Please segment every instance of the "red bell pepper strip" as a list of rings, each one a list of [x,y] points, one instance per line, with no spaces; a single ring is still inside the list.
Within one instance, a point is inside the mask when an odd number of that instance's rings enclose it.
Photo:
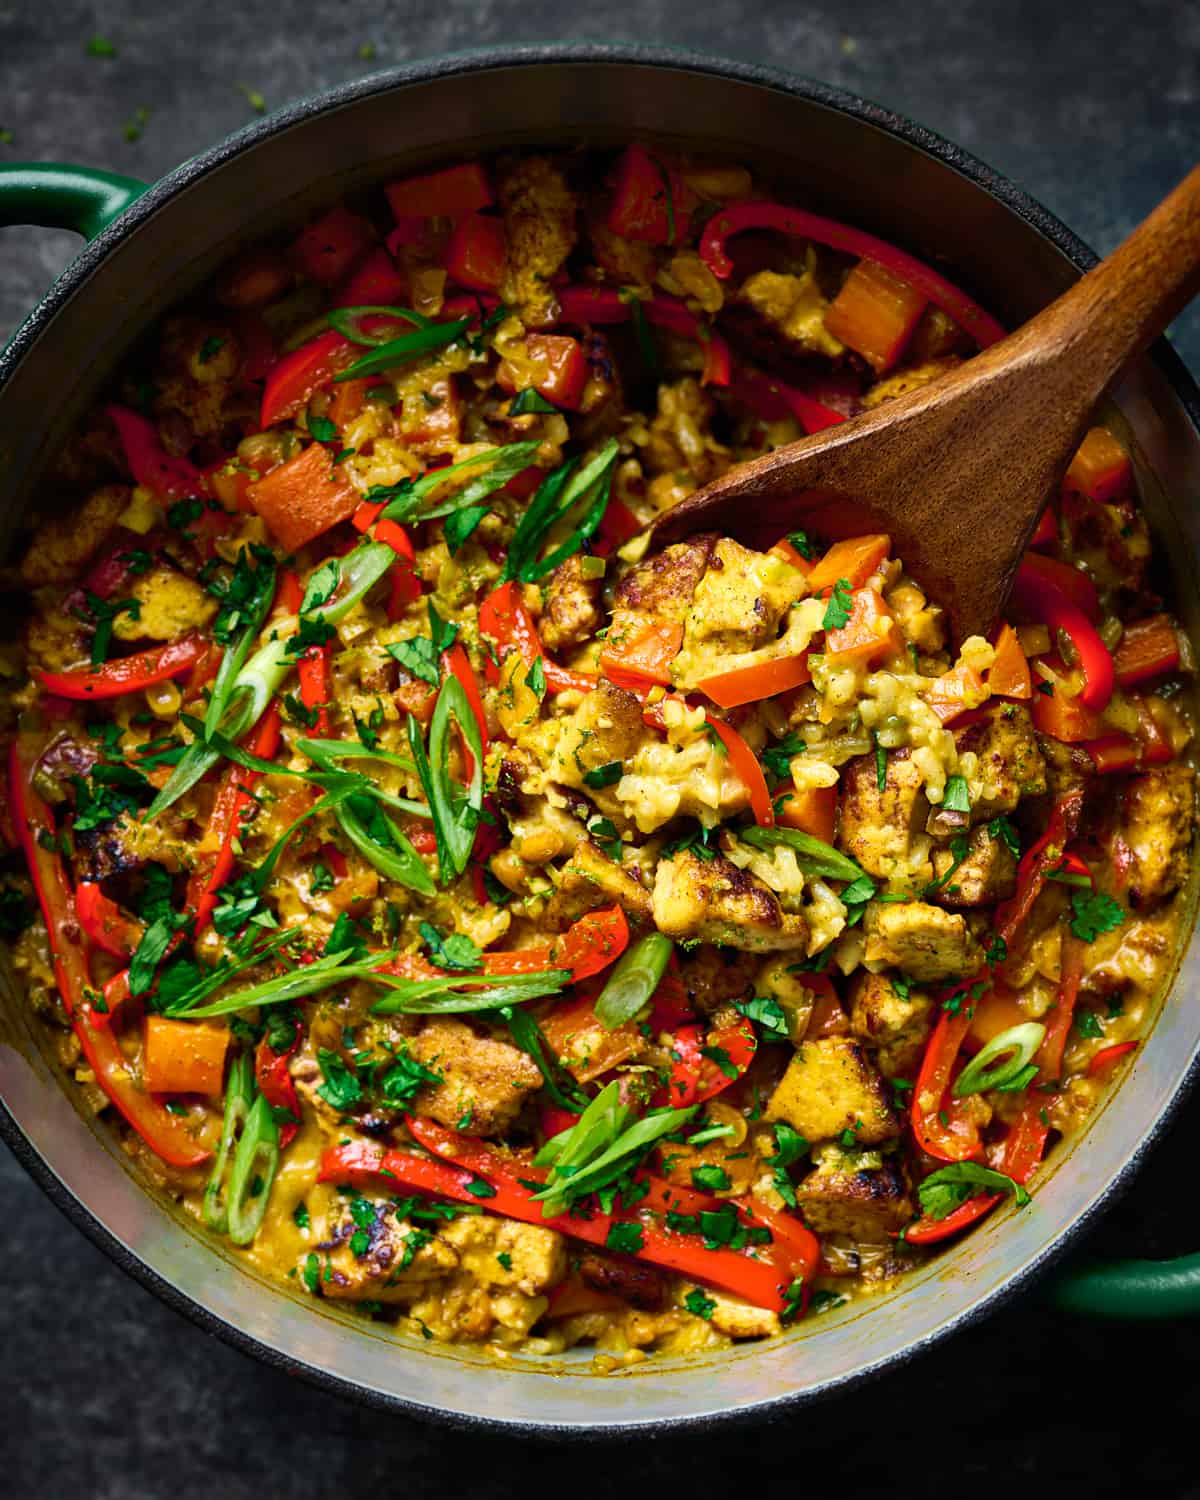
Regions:
[[[452,675],[457,679],[463,689],[479,731],[482,753],[486,757],[489,745],[487,719],[478,683],[465,650],[460,642],[456,642],[447,650],[442,653],[441,664],[443,676]],[[481,823],[480,827],[488,826]]]
[[[731,769],[748,790],[751,810],[758,825],[766,827],[774,826],[775,817],[772,803],[761,764],[742,736],[728,724],[708,714],[707,723],[724,745]]]
[[[137,947],[144,932],[143,924],[123,913],[115,902],[104,893],[98,882],[81,880],[76,886],[75,905],[79,923],[88,939],[97,947],[117,958],[129,959]]]
[[[779,380],[756,371],[740,369],[731,386],[731,394],[765,421],[777,421],[790,415],[794,417],[809,435],[847,420],[846,416],[794,387]]]
[[[1109,733],[1109,727],[1101,715],[1084,704],[1079,695],[1071,696],[1054,683],[1047,683],[1051,690],[1048,695],[1039,689],[1034,692],[1030,701],[1030,711],[1037,730],[1066,744],[1082,744],[1102,739]],[[1048,655],[1039,659],[1041,664],[1057,675],[1066,673],[1067,667],[1057,655]],[[1039,683],[1043,680],[1039,672]]]
[[[623,501],[614,496],[609,501],[602,520],[593,540],[593,550],[596,555],[606,557],[623,545],[643,529],[642,523]]]
[[[670,1047],[672,1062],[666,1086],[666,1097],[662,1102],[672,1108],[687,1108],[696,1102],[699,1089],[702,1059],[700,1049],[705,1029],[698,1023],[678,1027],[673,1036]]]
[[[696,688],[723,708],[728,709],[773,697],[811,682],[807,651],[794,656],[782,657],[715,675],[697,682]]]
[[[1051,872],[1059,866],[1067,843],[1074,837],[1083,808],[1083,790],[1076,787],[1055,801],[1044,833],[1023,855],[1018,866],[1016,890],[1013,896],[996,907],[994,917],[996,932],[1011,950]]]
[[[207,1159],[210,1153],[197,1145],[185,1121],[170,1114],[136,1083],[119,1041],[109,1026],[97,1026],[87,996],[90,985],[89,953],[61,856],[54,850],[55,829],[52,814],[32,784],[40,748],[28,735],[17,735],[9,755],[9,799],[14,830],[28,866],[49,936],[57,985],[66,1011],[96,1082],[122,1116],[158,1156],[172,1166],[190,1168]],[[42,848],[43,838],[51,847]]]
[[[297,1133],[301,1116],[300,1104],[289,1068],[289,1061],[299,1048],[303,1030],[301,1024],[296,1022],[291,1042],[283,1052],[272,1051],[267,1036],[261,1039],[255,1052],[255,1073],[259,1089],[273,1110],[285,1110],[292,1116],[291,1120],[281,1122],[279,1126],[279,1144],[281,1149],[287,1146]]]
[[[1133,622],[1126,627],[1113,655],[1117,681],[1122,688],[1127,689],[1144,681],[1174,671],[1179,667],[1181,658],[1178,626],[1169,614],[1160,613]]]
[[[1057,517],[1053,506],[1048,505],[1042,513],[1034,532],[1029,541],[1029,547],[1035,549],[1057,545],[1058,537]]]
[[[327,642],[307,648],[298,661],[298,678],[301,702],[311,715],[315,712],[312,732],[319,737],[329,735],[329,709],[332,699],[331,643]]]
[[[126,407],[110,404],[106,409],[117,430],[128,466],[137,483],[152,491],[160,498],[169,502],[206,496],[208,491],[204,476],[198,468],[185,458],[168,454],[163,447],[158,430],[153,422]]]
[[[732,362],[728,345],[718,333],[705,323],[682,301],[659,293],[640,301],[640,307],[647,321],[679,336],[702,344],[706,353],[701,383],[728,386],[731,380]],[[579,285],[556,288],[555,293],[560,305],[560,321],[576,324],[608,325],[629,321],[633,315],[632,303],[615,288]]]
[[[1070,641],[1079,667],[1084,677],[1084,683],[1077,696],[1080,704],[1095,713],[1101,713],[1111,699],[1116,683],[1113,657],[1097,631],[1083,612],[1064,598],[1047,591],[1030,611],[1053,632],[1062,634]],[[1023,602],[1029,601],[1033,596],[1025,590]],[[1022,592],[1018,584],[1018,595]]]
[[[473,213],[458,219],[447,247],[445,267],[448,275],[455,283],[475,291],[497,293],[504,279],[507,249],[503,223],[500,219]]]
[[[328,383],[359,356],[362,349],[339,332],[331,329],[279,359],[267,375],[260,413],[260,426],[265,429],[296,414],[316,390]]]
[[[1138,1041],[1126,1041],[1099,1049],[1090,1060],[1087,1070],[1088,1076],[1098,1076],[1112,1066],[1122,1057],[1136,1050],[1139,1045]]]
[[[979,1130],[964,1109],[961,1101],[946,1098],[962,1043],[971,1025],[972,1011],[969,1003],[962,1003],[955,1014],[942,1009],[925,1051],[913,1093],[911,1116],[913,1133],[919,1147],[929,1155],[948,1162],[962,1162],[977,1156],[981,1148]]]
[[[1041,609],[1047,601],[1064,601],[1079,610],[1093,623],[1099,622],[1101,615],[1098,593],[1092,580],[1080,570],[1062,561],[1036,553],[1025,553],[1014,578],[1013,601],[1023,610],[1038,618]]]
[[[705,1102],[722,1092],[744,1074],[756,1052],[757,1040],[752,1023],[743,1016],[735,1024],[705,1033],[705,1028],[699,1024],[682,1025],[675,1029],[670,1045],[672,1064],[665,1088],[659,1092],[658,1102],[673,1108],[685,1108]]]
[[[405,1121],[415,1140],[460,1174],[454,1188],[435,1186],[425,1189],[481,1204],[487,1210],[522,1221],[547,1225],[575,1238],[604,1246],[613,1223],[636,1223],[642,1228],[642,1243],[635,1256],[728,1290],[759,1306],[784,1310],[787,1286],[800,1276],[811,1275],[819,1253],[818,1241],[797,1221],[788,1224],[787,1231],[765,1251],[706,1250],[701,1237],[657,1227],[651,1216],[655,1210],[638,1205],[639,1213],[611,1215],[597,1213],[586,1219],[568,1214],[546,1220],[522,1180],[542,1182],[545,1175],[520,1159],[505,1157],[474,1139],[449,1130],[432,1121],[408,1115]],[[693,1195],[650,1177],[651,1191],[644,1202],[667,1206],[688,1204]],[[420,1185],[408,1177],[410,1168],[387,1152],[384,1169],[393,1171],[403,1184]],[[770,1211],[755,1203],[748,1212],[738,1204],[739,1216],[765,1223]],[[466,1182],[486,1182],[497,1190],[494,1197],[480,1198],[466,1188]],[[322,1176],[331,1153],[322,1160]],[[706,1195],[694,1195],[707,1204]]]
[[[982,1194],[970,1198],[944,1218],[939,1220],[923,1217],[906,1226],[902,1236],[906,1244],[926,1245],[940,1241],[960,1232],[983,1217],[1002,1201],[1005,1194]]]
[[[501,585],[483,601],[479,614],[479,630],[493,640],[502,656],[515,649],[529,668],[538,658],[542,660],[547,688],[550,692],[575,691],[589,692],[597,686],[598,678],[589,674],[574,672],[560,667],[549,658],[537,634],[536,627],[515,583],[511,581]]]
[[[442,217],[456,219],[491,205],[494,197],[483,167],[477,163],[467,163],[387,185],[385,190],[393,215],[398,221],[413,218]]]
[[[1124,774],[1137,768],[1142,759],[1141,748],[1136,740],[1124,734],[1114,733],[1095,740],[1082,742],[1082,747],[1091,757],[1096,774]]]
[[[236,861],[235,843],[239,838],[243,822],[255,804],[251,791],[261,774],[235,765],[227,773],[217,792],[204,840],[218,845],[216,854],[198,863],[189,880],[187,899],[188,908],[194,913],[194,932],[197,936],[205,928],[217,903],[218,893],[228,880]],[[263,759],[272,759],[277,752],[281,737],[279,707],[273,702],[267,709],[247,742],[249,753]]]
[[[737,202],[725,206],[708,221],[700,242],[699,255],[712,272],[721,279],[727,279],[734,268],[725,248],[729,237],[749,229],[771,229],[792,237],[805,238],[855,256],[872,260],[913,287],[942,310],[983,348],[1005,337],[1004,327],[967,295],[921,261],[894,246],[856,228],[805,211],[770,202]]]
[[[96,665],[55,672],[37,671],[38,680],[46,691],[57,696],[78,701],[108,699],[135,692],[168,680],[194,667],[208,649],[208,644],[200,633],[191,632],[165,645]]]

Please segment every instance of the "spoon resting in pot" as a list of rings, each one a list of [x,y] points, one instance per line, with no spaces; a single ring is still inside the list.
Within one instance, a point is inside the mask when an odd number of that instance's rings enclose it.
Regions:
[[[1015,571],[1044,507],[1079,445],[1094,407],[1122,366],[1157,336],[1200,287],[1200,173],[1198,166],[1111,255],[1020,329],[943,376],[877,408],[734,467],[653,522],[650,545],[658,547],[699,531],[716,531],[764,548],[799,526],[836,539],[865,532],[887,532],[908,568],[947,611],[956,638],[990,632],[1007,598]]]

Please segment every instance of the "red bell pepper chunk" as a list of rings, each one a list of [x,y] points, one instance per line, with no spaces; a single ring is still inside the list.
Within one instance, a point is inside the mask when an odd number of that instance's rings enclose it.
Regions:
[[[654,618],[643,627],[606,640],[600,659],[601,670],[606,677],[618,686],[637,691],[653,684],[670,685],[670,667],[682,645],[684,629],[681,623]]]
[[[925,1050],[913,1093],[911,1116],[913,1133],[919,1147],[929,1155],[948,1162],[965,1161],[979,1154],[981,1144],[978,1127],[966,1112],[961,1101],[946,1098],[962,1043],[971,1025],[972,1013],[970,1005],[963,1001],[954,1015],[943,1008]]]
[[[580,408],[589,373],[587,358],[579,341],[566,335],[532,333],[525,338],[526,352],[534,373],[533,388],[547,400],[566,410],[574,411]],[[505,387],[506,366],[502,364],[497,377],[500,384]]]
[[[56,982],[66,1011],[96,1082],[120,1114],[156,1154],[170,1165],[188,1169],[207,1159],[210,1153],[197,1145],[185,1121],[172,1115],[137,1085],[119,1041],[110,1026],[98,1026],[85,997],[90,985],[89,953],[61,856],[56,852],[53,816],[32,785],[40,748],[27,735],[17,735],[9,755],[9,800],[14,831],[27,863],[50,940]]]
[[[672,1108],[689,1108],[696,1102],[699,1090],[702,1058],[700,1050],[705,1030],[699,1023],[678,1027],[672,1039],[670,1047],[672,1062],[666,1086],[666,1097],[662,1102]]]
[[[195,666],[206,653],[209,645],[201,634],[192,632],[165,645],[93,666],[76,668],[63,672],[36,672],[43,689],[56,696],[79,701],[108,699],[139,691],[177,676]]]
[[[1141,748],[1136,740],[1124,734],[1115,733],[1083,744],[1082,748],[1087,751],[1098,774],[1122,774],[1134,769],[1141,763]]]
[[[593,541],[593,550],[597,555],[606,557],[623,545],[643,529],[642,523],[623,501],[614,496],[610,499]]]
[[[547,688],[550,692],[575,691],[589,692],[597,686],[598,678],[593,675],[575,672],[560,667],[549,658],[537,634],[536,627],[515,583],[511,581],[500,586],[484,600],[479,612],[479,628],[481,633],[491,638],[502,656],[515,649],[529,668],[538,658],[542,660]]]
[[[728,709],[773,697],[808,683],[811,679],[807,651],[794,656],[782,657],[715,675],[697,682],[696,687],[720,707]]]
[[[1099,1049],[1090,1060],[1087,1070],[1088,1076],[1098,1076],[1114,1065],[1121,1058],[1136,1050],[1140,1043],[1133,1040],[1115,1044]]]
[[[687,236],[696,196],[680,175],[668,167],[638,143],[627,148],[619,160],[614,173],[612,202],[607,221],[608,228],[622,237],[656,245],[679,245]]]
[[[170,502],[208,495],[208,489],[202,472],[186,458],[168,454],[163,447],[158,430],[154,423],[126,407],[111,404],[105,409],[117,430],[128,466],[137,483],[152,491],[163,500]]]
[[[1113,655],[1117,681],[1121,687],[1127,689],[1141,682],[1173,672],[1179,667],[1181,659],[1178,625],[1169,614],[1160,613],[1133,622],[1126,627]]]
[[[971,298],[921,261],[894,246],[856,228],[802,210],[771,202],[739,202],[726,205],[708,221],[698,248],[703,261],[716,276],[725,280],[734,268],[725,246],[732,236],[749,229],[769,229],[794,237],[809,239],[854,256],[873,261],[913,287],[942,310],[983,348],[1005,337],[1005,329]]]
[[[264,429],[295,415],[318,389],[330,382],[358,358],[363,350],[337,331],[332,329],[278,359],[266,378],[260,413],[260,426]]]
[[[297,1021],[290,1044],[283,1052],[272,1051],[266,1036],[259,1042],[255,1055],[255,1071],[258,1088],[274,1111],[283,1110],[292,1116],[291,1120],[279,1122],[279,1148],[286,1147],[297,1133],[301,1116],[300,1104],[289,1068],[289,1061],[299,1048],[303,1032],[301,1024]]]
[[[312,732],[319,737],[327,736],[329,731],[329,709],[332,699],[331,643],[325,643],[309,647],[300,658],[298,665],[298,677],[301,701],[306,710],[317,713]]]
[[[104,893],[98,882],[81,880],[76,887],[75,902],[79,922],[89,940],[97,947],[117,958],[129,959],[137,947],[144,932],[144,924],[124,914],[116,903]]]
[[[990,695],[1026,700],[1031,699],[1033,692],[1032,678],[1028,662],[1015,630],[1007,622],[1000,627],[995,646],[995,658],[988,673],[987,684]]]
[[[434,217],[460,218],[489,206],[494,202],[494,197],[483,167],[477,163],[467,163],[432,173],[415,176],[389,185],[384,189],[396,221]]]
[[[1109,503],[1127,492],[1132,478],[1132,467],[1128,453],[1107,428],[1095,427],[1088,432],[1070,464],[1063,482],[1064,490],[1078,493],[1097,503]]]
[[[749,794],[750,806],[756,822],[762,827],[774,826],[775,818],[772,803],[761,764],[742,736],[726,723],[710,715],[706,717],[708,724],[724,745],[732,771],[746,787]]]
[[[369,220],[354,214],[339,204],[306,227],[292,244],[291,255],[297,265],[311,278],[330,287],[343,279],[355,262],[361,258],[374,240],[375,232]]]
[[[716,331],[706,324],[681,301],[661,294],[656,294],[639,302],[647,321],[680,336],[701,343],[705,350],[705,362],[701,377],[702,383],[728,386],[731,380],[732,362],[728,345]],[[561,321],[576,324],[608,325],[629,321],[633,315],[631,302],[615,288],[594,286],[565,286],[556,289]]]
[[[1012,898],[998,904],[995,913],[995,927],[998,934],[1010,948],[1023,927],[1051,872],[1057,868],[1062,859],[1067,844],[1076,832],[1082,812],[1083,790],[1076,787],[1058,799],[1053,807],[1044,833],[1023,855],[1018,866],[1016,890]]]
[[[503,223],[500,219],[473,213],[458,219],[447,246],[445,267],[450,280],[475,291],[497,293],[504,279],[507,249]]]
[[[1084,703],[1082,695],[1070,696],[1054,683],[1045,683],[1050,692],[1043,692],[1040,685],[1034,692],[1030,701],[1030,709],[1034,724],[1038,731],[1068,744],[1086,743],[1101,740],[1109,734],[1109,728],[1102,716]],[[1051,671],[1064,674],[1066,668],[1058,656],[1047,656],[1040,659]]]
[[[740,368],[731,386],[731,394],[765,421],[777,421],[789,416],[794,416],[806,433],[814,433],[846,420],[846,416],[794,387],[757,371]]]
[[[401,305],[408,294],[407,278],[395,265],[385,248],[377,247],[366,258],[335,296],[335,305],[342,307],[381,306]]]

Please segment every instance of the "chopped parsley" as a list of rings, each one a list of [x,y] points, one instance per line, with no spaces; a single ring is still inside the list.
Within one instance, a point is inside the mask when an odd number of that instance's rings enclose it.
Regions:
[[[330,418],[321,416],[309,416],[308,421],[308,429],[311,436],[319,442],[332,442],[337,436],[338,430],[336,425]]]
[[[782,780],[790,775],[790,762],[794,757],[803,753],[807,749],[805,741],[794,733],[789,733],[780,741],[767,747],[762,753],[762,762],[773,775]]]
[[[684,1307],[690,1313],[707,1321],[711,1319],[717,1303],[697,1287],[688,1292],[684,1298]]]
[[[611,785],[619,781],[624,773],[624,767],[622,761],[612,761],[585,772],[582,779],[585,785],[594,789],[600,789]]]
[[[515,416],[533,413],[554,413],[559,409],[530,386],[513,397],[509,409],[509,416]]]
[[[324,1080],[316,1092],[337,1111],[345,1111],[361,1101],[363,1095],[362,1086],[356,1074],[345,1062],[339,1054],[326,1048],[319,1048],[317,1058]]]
[[[813,560],[815,556],[815,551],[811,540],[806,532],[801,529],[787,533],[786,539],[805,560]]]
[[[758,1024],[769,1041],[788,1041],[790,1036],[787,1014],[778,1001],[768,997],[755,997],[743,1002],[735,1002],[737,1010],[750,1020]]]
[[[731,1186],[731,1180],[724,1168],[715,1164],[703,1164],[692,1169],[691,1174],[692,1185],[699,1190],[709,1192],[727,1191]]]
[[[1094,1010],[1084,1009],[1076,1013],[1074,1020],[1074,1030],[1082,1037],[1089,1039],[1099,1039],[1104,1037],[1104,1029]]]
[[[1102,892],[1094,892],[1082,889],[1073,889],[1071,893],[1072,918],[1069,925],[1072,933],[1084,942],[1093,942],[1097,937],[1118,927],[1125,919],[1125,911],[1112,897]]]
[[[606,1248],[619,1253],[635,1254],[644,1247],[644,1232],[641,1224],[616,1222],[609,1226],[605,1242]]]
[[[434,963],[445,969],[464,971],[478,971],[481,966],[481,950],[467,934],[453,933],[444,938],[429,922],[423,921],[419,925],[419,931]]]

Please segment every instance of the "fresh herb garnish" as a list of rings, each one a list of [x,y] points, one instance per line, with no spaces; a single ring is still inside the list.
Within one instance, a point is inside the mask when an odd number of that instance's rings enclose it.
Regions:
[[[846,578],[839,578],[834,585],[825,610],[822,622],[823,629],[827,631],[844,628],[849,620],[852,607],[852,586]]]
[[[1125,919],[1126,913],[1119,903],[1106,893],[1074,888],[1071,893],[1072,918],[1069,925],[1074,936],[1085,942],[1091,943],[1099,936],[1120,926]]]

